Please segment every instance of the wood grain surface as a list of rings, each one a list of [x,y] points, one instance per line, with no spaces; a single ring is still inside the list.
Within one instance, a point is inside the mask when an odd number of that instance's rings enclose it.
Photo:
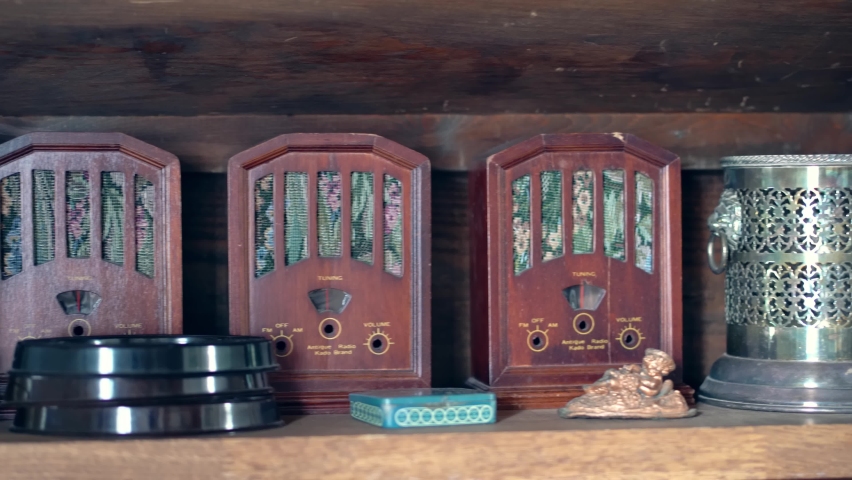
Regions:
[[[637,3],[626,0],[540,0],[533,4],[520,0],[431,1],[357,0],[308,1],[244,0],[130,0],[3,0],[0,4],[0,113],[7,115],[178,115],[254,113],[376,113],[448,112],[452,113],[778,111],[848,111],[852,105],[848,82],[852,74],[852,5],[846,0],[800,0],[769,2],[651,0]]]
[[[718,409],[702,405],[696,418],[667,421],[560,420],[552,409],[503,414],[495,425],[397,430],[382,430],[339,414],[287,418],[287,425],[279,429],[239,434],[155,440],[73,440],[0,433],[0,457],[4,479],[69,478],[249,478],[338,479],[361,478],[432,479],[621,478],[835,478],[852,476],[852,469],[845,455],[852,440],[852,417],[845,415],[778,414]]]
[[[241,151],[281,134],[314,132],[339,133],[375,133],[428,156],[434,170],[470,170],[490,154],[542,133],[630,133],[676,154],[682,159],[684,169],[718,169],[721,156],[756,154],[852,153],[852,115],[847,114],[673,113],[647,114],[519,114],[469,115],[420,113],[392,115],[233,115],[184,117],[166,116],[139,116],[0,117],[0,142],[34,131],[123,132],[164,149],[180,157],[183,172],[226,172],[227,159]]]
[[[712,363],[724,353],[726,348],[725,299],[725,276],[713,274],[707,265],[706,246],[709,235],[707,220],[717,205],[723,188],[723,174],[719,171],[692,172],[685,173],[682,178],[683,248],[684,364],[684,381],[697,388],[708,374]]]

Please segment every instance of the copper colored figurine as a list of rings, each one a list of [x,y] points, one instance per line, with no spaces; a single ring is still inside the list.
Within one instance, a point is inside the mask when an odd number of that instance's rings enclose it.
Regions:
[[[647,348],[641,366],[636,364],[626,365],[617,370],[613,369],[607,370],[603,377],[593,384],[584,387],[585,394],[568,402],[563,408],[559,409],[559,415],[565,418],[580,417],[615,418],[680,418],[692,416],[696,413],[695,409],[690,409],[680,392],[674,389],[672,380],[663,380],[664,376],[675,370],[675,363],[670,355],[658,349]]]

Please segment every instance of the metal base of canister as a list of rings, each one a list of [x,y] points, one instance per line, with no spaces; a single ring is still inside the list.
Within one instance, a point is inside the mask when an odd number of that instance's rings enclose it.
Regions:
[[[744,358],[725,354],[715,362],[709,375],[699,389],[698,400],[721,407],[766,411],[822,413],[852,413],[852,361],[828,362],[787,361]]]

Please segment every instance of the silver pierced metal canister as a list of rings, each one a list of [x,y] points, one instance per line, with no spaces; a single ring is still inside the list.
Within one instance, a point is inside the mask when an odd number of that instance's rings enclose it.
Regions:
[[[711,233],[708,248],[710,267],[716,274],[726,272],[727,354],[717,361],[699,391],[699,398],[709,403],[727,407],[763,410],[805,412],[852,412],[852,155],[779,155],[722,158],[725,188],[718,206],[708,221]],[[721,247],[721,261],[714,260],[715,244]]]

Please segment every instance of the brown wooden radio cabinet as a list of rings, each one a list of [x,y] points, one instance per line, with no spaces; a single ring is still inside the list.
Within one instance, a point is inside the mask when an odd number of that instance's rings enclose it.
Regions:
[[[678,364],[675,381],[690,399],[693,392],[679,381],[682,351],[680,160],[674,155],[628,134],[558,134],[537,136],[489,157],[483,169],[471,173],[472,249],[471,316],[472,359],[475,377],[497,394],[499,408],[553,408],[582,393],[582,385],[594,382],[606,369],[641,362],[645,348],[654,347],[670,353]]]
[[[381,388],[424,387],[430,384],[430,165],[424,156],[378,136],[363,134],[293,134],[280,136],[236,155],[228,162],[230,333],[260,335],[271,339],[282,369],[270,375],[282,411],[291,413],[348,412],[348,392]]]
[[[92,335],[182,333],[182,286],[180,169],[177,157],[126,135],[115,133],[32,133],[0,145],[0,372],[9,371],[16,342],[28,338]]]

